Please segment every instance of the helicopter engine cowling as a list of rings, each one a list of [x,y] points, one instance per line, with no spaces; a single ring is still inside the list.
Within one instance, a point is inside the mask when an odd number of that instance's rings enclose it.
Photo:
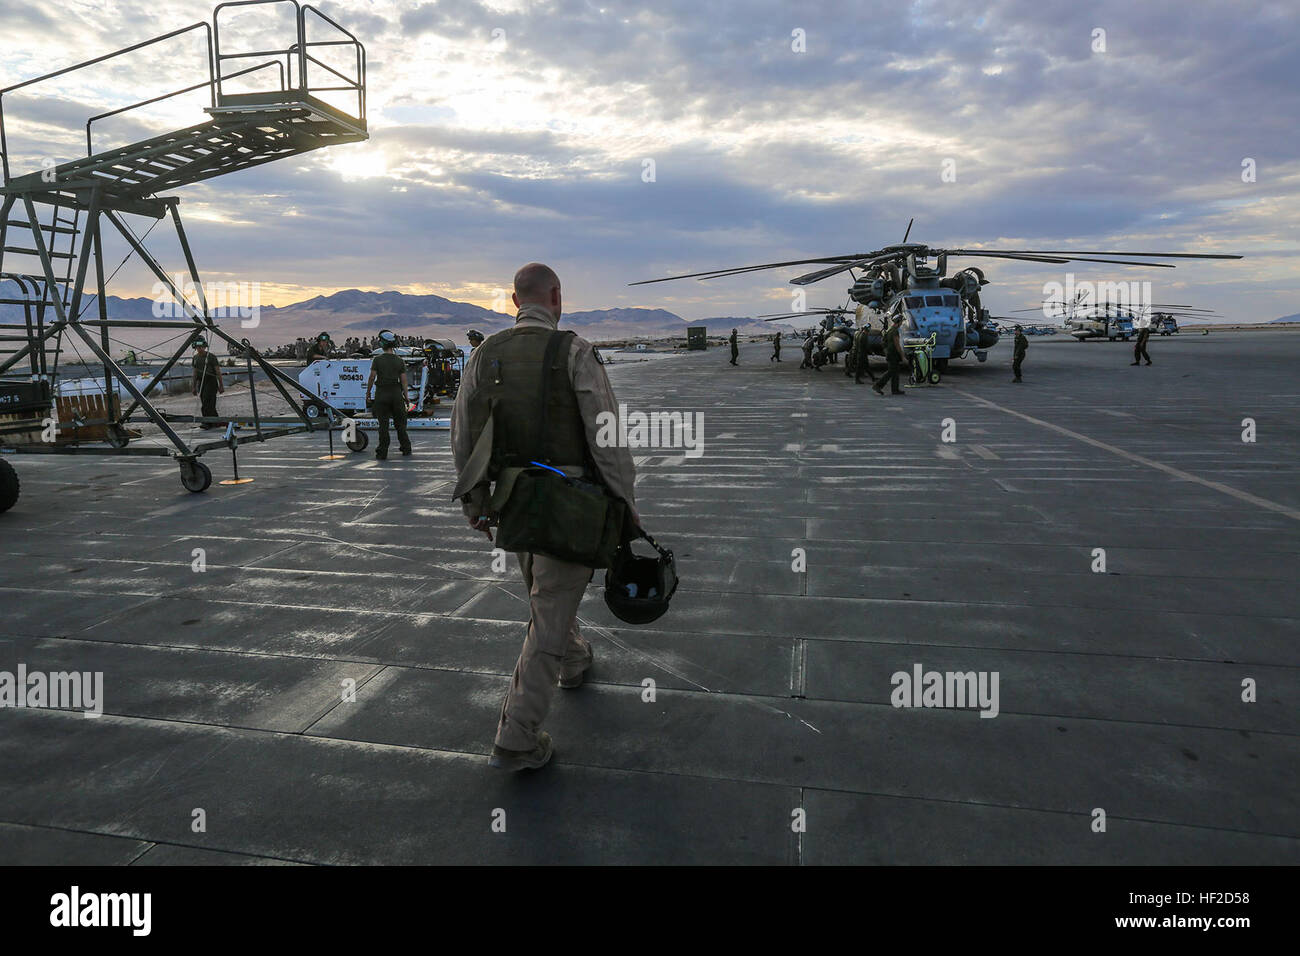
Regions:
[[[856,302],[874,307],[883,299],[886,293],[886,282],[882,277],[870,278],[863,277],[854,282],[853,286],[848,290],[850,298]]]
[[[954,275],[940,281],[940,286],[954,290],[964,297],[969,298],[978,295],[981,286],[987,284],[982,271],[975,267],[967,267]]]

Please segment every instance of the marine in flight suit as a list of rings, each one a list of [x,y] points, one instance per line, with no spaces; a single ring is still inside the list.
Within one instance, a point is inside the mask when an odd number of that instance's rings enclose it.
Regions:
[[[384,330],[378,335],[382,353],[373,357],[366,389],[367,401],[378,422],[378,440],[375,456],[377,460],[386,460],[390,442],[390,420],[396,428],[400,451],[403,456],[411,456],[412,448],[407,429],[407,401],[408,389],[406,365],[403,359],[395,354],[396,336],[390,331]]]
[[[200,398],[201,416],[207,418],[218,416],[217,403],[217,395],[224,392],[224,384],[219,362],[208,350],[206,339],[199,338],[194,341],[195,356],[193,362],[192,393]],[[205,422],[199,426],[204,430],[222,427],[219,423]]]
[[[451,438],[458,479],[453,496],[460,500],[470,526],[491,538],[490,447],[484,436],[491,421],[494,435],[509,435],[533,427],[545,345],[563,312],[559,279],[548,266],[532,262],[516,272],[513,299],[519,311],[514,327],[491,336],[471,353],[453,409]],[[490,763],[507,771],[541,767],[551,758],[552,738],[540,728],[548,713],[557,683],[569,689],[579,686],[595,655],[577,625],[577,610],[594,569],[540,554],[517,554],[529,598],[530,618],[526,637],[500,714]],[[571,393],[560,396],[555,411],[565,410],[568,416],[549,413],[545,454],[562,472],[602,481],[610,494],[627,502],[630,520],[640,526],[634,500],[635,469],[628,447],[603,447],[597,440],[603,413],[618,418],[618,403],[591,344],[578,336],[570,336],[565,374]],[[485,415],[483,408],[488,395],[505,388],[518,390]],[[586,454],[588,461],[558,459],[555,452],[576,458]]]

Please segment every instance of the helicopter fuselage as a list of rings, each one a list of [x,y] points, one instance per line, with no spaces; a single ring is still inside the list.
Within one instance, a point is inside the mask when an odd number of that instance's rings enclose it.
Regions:
[[[909,256],[902,267],[877,269],[858,279],[849,291],[851,298],[883,316],[883,325],[887,325],[896,316],[901,316],[903,332],[906,338],[927,339],[933,335],[934,345],[931,357],[944,367],[949,359],[962,357],[973,351],[981,362],[999,339],[999,333],[979,301],[979,286],[986,283],[982,273],[974,269],[964,270],[951,278],[946,278],[946,256],[941,255],[929,260]]]
[[[1131,316],[1094,316],[1066,319],[1065,328],[1068,334],[1077,340],[1082,341],[1088,339],[1105,339],[1113,341],[1117,338],[1126,341],[1135,333],[1134,320]]]
[[[895,303],[891,303],[891,311],[900,307],[904,315],[903,332],[907,337],[926,338],[933,334],[936,338],[932,357],[939,359],[960,357],[965,351],[965,325],[961,300],[957,292],[939,287],[936,280],[918,280],[913,287],[905,290],[895,297]]]

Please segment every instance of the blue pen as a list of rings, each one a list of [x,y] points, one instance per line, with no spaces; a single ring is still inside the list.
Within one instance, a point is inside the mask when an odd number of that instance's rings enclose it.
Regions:
[[[530,461],[530,464],[540,467],[553,472],[562,477],[568,477],[561,471],[553,467],[537,461]]]

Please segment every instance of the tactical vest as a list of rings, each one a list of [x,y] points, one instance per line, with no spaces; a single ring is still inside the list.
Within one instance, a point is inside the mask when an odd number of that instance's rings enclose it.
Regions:
[[[532,326],[517,326],[489,337],[477,348],[478,382],[470,403],[469,418],[471,433],[477,440],[490,415],[494,420],[491,478],[502,468],[521,466],[533,459],[556,465],[584,465],[589,457],[584,425],[569,375],[569,342],[566,334],[550,369],[543,370],[544,352],[554,330]],[[548,393],[546,435],[540,434],[542,423],[541,393],[544,373],[552,376]]]
[[[882,344],[887,357],[900,358],[898,354],[899,344],[901,333],[901,327],[896,325],[892,325],[884,331],[882,338]]]

